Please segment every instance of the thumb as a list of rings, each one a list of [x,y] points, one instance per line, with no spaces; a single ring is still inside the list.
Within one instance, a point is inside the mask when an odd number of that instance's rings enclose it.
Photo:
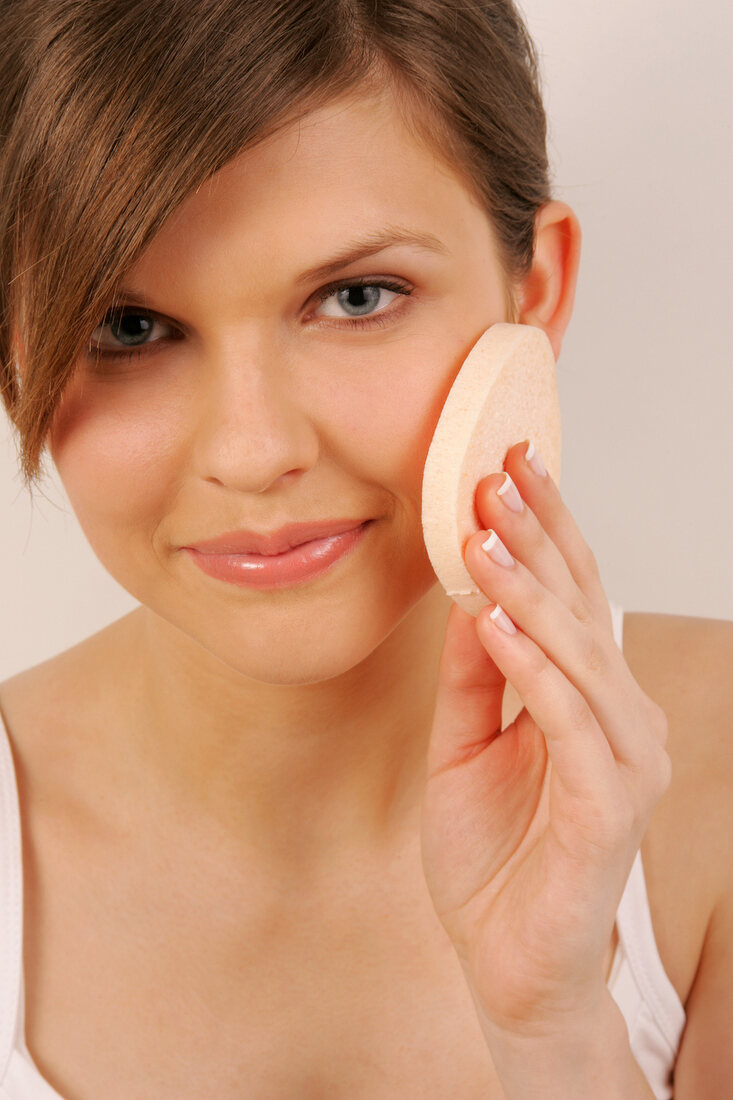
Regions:
[[[454,603],[449,612],[444,643],[439,664],[435,710],[427,757],[428,777],[469,760],[501,732],[502,703],[506,679],[488,653],[477,635],[474,617]]]

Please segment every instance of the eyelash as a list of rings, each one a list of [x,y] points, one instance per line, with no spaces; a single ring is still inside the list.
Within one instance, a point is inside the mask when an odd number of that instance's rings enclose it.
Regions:
[[[326,300],[339,290],[355,287],[375,287],[395,292],[407,297],[413,293],[413,289],[409,284],[393,279],[376,280],[365,277],[360,279],[331,283],[325,286],[317,293],[316,298],[319,303]],[[160,340],[141,345],[136,349],[124,351],[116,351],[91,344],[88,350],[89,357],[96,360],[124,360],[128,361],[152,353],[157,344],[164,342]],[[102,327],[127,315],[137,315],[157,319],[157,315],[140,307],[128,306],[109,310],[97,327]],[[383,317],[384,309],[375,314],[360,318],[342,318],[340,322],[352,328],[383,327],[391,322]]]

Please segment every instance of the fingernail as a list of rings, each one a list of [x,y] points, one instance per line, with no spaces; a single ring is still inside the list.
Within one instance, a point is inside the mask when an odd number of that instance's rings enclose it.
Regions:
[[[497,534],[493,530],[489,529],[489,538],[481,544],[481,548],[496,562],[502,566],[509,567],[513,566],[514,560]]]
[[[517,630],[511,620],[498,603],[489,616],[495,623],[498,627],[508,634],[516,634]]]
[[[497,491],[497,495],[500,496],[509,509],[514,512],[519,513],[523,511],[523,503],[520,495],[508,472],[505,472],[505,481]]]
[[[525,459],[534,472],[541,477],[545,477],[547,472],[541,457],[536,449],[532,440],[530,438],[525,456]]]

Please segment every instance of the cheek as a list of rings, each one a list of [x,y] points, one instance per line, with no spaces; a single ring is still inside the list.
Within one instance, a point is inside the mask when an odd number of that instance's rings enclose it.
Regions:
[[[92,546],[104,560],[112,554],[121,534],[139,532],[149,540],[167,513],[173,509],[187,473],[187,455],[181,451],[183,437],[190,443],[191,402],[184,392],[166,387],[165,392],[143,383],[128,387],[95,382],[70,385],[57,411],[49,438],[49,449],[75,513]],[[462,357],[456,351],[466,339],[444,330],[439,342],[426,336],[409,340],[409,357],[386,350],[380,366],[372,358],[338,378],[337,384],[319,389],[316,379],[302,376],[294,399],[316,416],[322,432],[334,438],[322,440],[324,450],[331,450],[358,480],[388,489],[414,517],[419,517],[423,470],[434,429]]]
[[[435,429],[446,398],[462,360],[460,352],[456,355],[456,347],[461,348],[462,341],[443,332],[441,347],[435,341],[423,347],[416,341],[412,340],[409,361],[391,365],[389,373],[382,376],[380,385],[372,387],[362,401],[351,401],[350,406],[357,421],[350,426],[354,437],[359,440],[353,451],[368,455],[368,467],[363,468],[364,475],[387,486],[400,496],[419,514],[424,466]]]
[[[49,440],[50,453],[78,520],[94,549],[102,551],[106,533],[113,537],[140,527],[149,533],[160,516],[160,507],[173,486],[173,449],[171,445],[176,429],[176,409],[159,405],[147,405],[142,401],[94,391],[90,388],[82,395],[72,390],[66,395],[55,416]]]

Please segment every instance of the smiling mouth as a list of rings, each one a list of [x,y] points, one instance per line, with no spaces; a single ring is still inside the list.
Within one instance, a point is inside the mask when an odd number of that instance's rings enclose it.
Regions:
[[[215,553],[210,551],[204,552],[189,546],[182,548],[203,572],[214,578],[237,585],[258,588],[275,588],[288,587],[310,580],[329,570],[358,547],[367,532],[374,524],[374,520],[368,520],[360,525],[339,533],[312,539],[277,554],[260,554],[226,551]]]

